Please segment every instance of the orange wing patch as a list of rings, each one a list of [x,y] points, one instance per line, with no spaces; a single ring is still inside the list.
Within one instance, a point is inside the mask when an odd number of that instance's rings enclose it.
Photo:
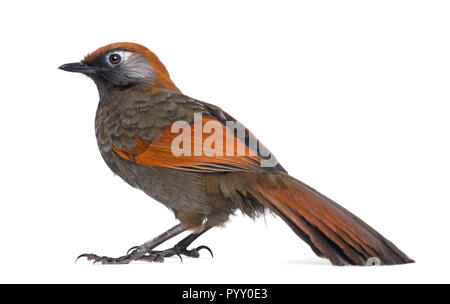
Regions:
[[[121,157],[139,164],[164,167],[175,168],[180,170],[216,172],[219,171],[257,171],[261,170],[261,158],[248,148],[245,143],[232,133],[225,125],[214,119],[204,117],[198,124],[173,125],[166,127],[161,133],[161,139],[150,143],[136,137],[136,148],[131,151],[117,149],[113,145],[113,150]]]

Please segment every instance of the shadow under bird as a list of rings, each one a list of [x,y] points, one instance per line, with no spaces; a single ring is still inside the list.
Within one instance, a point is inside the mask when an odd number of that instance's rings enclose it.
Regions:
[[[106,264],[124,264],[134,261],[163,261],[165,257],[178,256],[198,257],[201,249],[212,251],[206,246],[188,249],[192,242],[212,227],[222,225],[238,210],[252,218],[271,212],[281,217],[298,236],[309,245],[317,256],[329,259],[333,265],[403,264],[414,262],[392,243],[360,219],[333,201],[307,185],[289,175],[270,153],[252,134],[221,108],[183,95],[172,81],[165,67],[154,53],[145,47],[134,43],[114,43],[98,49],[84,58],[81,62],[62,65],[59,69],[85,74],[95,82],[100,98],[95,120],[95,131],[99,149],[104,160],[112,171],[133,187],[138,188],[170,209],[181,223],[141,245],[131,248],[126,255],[115,258],[90,254],[80,255],[90,260]],[[211,122],[214,126],[217,142],[211,143],[200,134],[200,145],[196,132],[199,123],[201,131]],[[187,230],[192,232],[172,248],[165,250],[154,250],[157,246]],[[174,153],[174,141],[179,140],[181,130],[189,133],[180,149],[184,152],[190,149],[192,153]],[[218,142],[222,137],[232,144],[231,153],[229,147]],[[176,133],[172,131],[176,122],[184,122]],[[271,166],[261,164],[272,161]],[[206,134],[212,134],[212,129]]]

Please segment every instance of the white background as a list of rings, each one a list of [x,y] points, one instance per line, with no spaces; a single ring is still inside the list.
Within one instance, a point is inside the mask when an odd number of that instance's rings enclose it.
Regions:
[[[145,282],[149,283],[182,282],[234,283],[367,282],[449,282],[449,256],[450,106],[450,7],[447,1],[163,1],[16,1],[3,3],[0,15],[1,40],[0,199],[0,282]],[[128,185],[109,171],[98,152],[94,132],[94,118],[98,97],[94,84],[86,77],[57,70],[58,65],[78,60],[98,47],[115,41],[129,41],[144,44],[157,53],[169,70],[174,81],[185,94],[220,106],[247,126],[271,150],[290,173],[337,201],[376,228],[418,263],[412,265],[389,267],[334,267],[314,254],[281,220],[269,218],[255,222],[241,215],[235,216],[225,229],[214,229],[193,244],[209,245],[216,254],[213,260],[204,252],[200,259],[169,259],[163,264],[136,263],[122,266],[94,266],[84,261],[73,263],[78,253],[89,252],[117,256],[177,223],[168,209]]]

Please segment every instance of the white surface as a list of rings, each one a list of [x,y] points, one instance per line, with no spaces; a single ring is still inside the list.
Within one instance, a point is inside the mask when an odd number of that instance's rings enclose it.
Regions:
[[[1,38],[1,129],[0,282],[292,282],[449,282],[449,233],[450,111],[450,7],[447,1],[244,1],[164,1],[41,1],[9,2],[4,4],[0,13]],[[92,266],[84,262],[74,264],[75,257],[84,251],[118,256],[131,246],[145,241],[175,224],[173,216],[166,208],[129,186],[109,171],[97,149],[93,126],[98,97],[94,84],[86,77],[57,70],[59,65],[81,59],[85,54],[105,44],[117,41],[130,41],[144,44],[156,52],[168,68],[175,82],[185,94],[220,106],[247,126],[272,151],[291,174],[323,192],[368,222],[415,260],[416,264],[397,267],[337,268],[320,259],[280,220],[252,221],[239,215],[224,229],[215,229],[194,243],[209,245],[215,252],[214,260],[204,253],[201,259],[169,260],[164,264],[135,264],[123,266]]]

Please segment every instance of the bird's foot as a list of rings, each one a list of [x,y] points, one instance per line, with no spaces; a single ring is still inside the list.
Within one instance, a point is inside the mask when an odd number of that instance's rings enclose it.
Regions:
[[[95,254],[83,254],[78,257],[76,261],[81,258],[85,258],[89,261],[93,261],[95,265],[96,263],[107,264],[127,264],[133,261],[159,262],[163,262],[165,260],[162,256],[155,254],[137,254],[129,254],[116,258],[109,257],[105,256],[99,256]]]
[[[197,258],[200,256],[200,251],[204,249],[208,251],[211,255],[213,258],[213,254],[212,251],[209,247],[205,246],[200,246],[196,248],[189,250],[185,247],[179,246],[175,246],[172,248],[161,251],[154,251],[150,252],[151,255],[156,254],[154,255],[160,256],[164,258],[166,257],[170,257],[175,255],[178,256],[183,262],[182,256]]]
[[[163,259],[167,257],[178,256],[182,260],[182,256],[197,258],[200,256],[200,250],[207,250],[211,255],[213,257],[212,251],[209,247],[205,246],[200,246],[190,250],[189,251],[185,245],[177,244],[172,248],[160,251],[156,251],[154,250],[146,252],[145,255],[152,258],[156,258]],[[128,250],[127,255],[132,255],[143,250],[139,246],[135,246]]]
[[[99,256],[95,254],[83,254],[78,257],[77,260],[81,258],[87,258],[88,261],[93,261],[94,263],[109,264],[127,264],[133,261],[160,262],[164,262],[164,258],[171,257],[177,255],[183,262],[182,255],[189,257],[197,258],[200,256],[199,252],[204,249],[208,251],[213,257],[213,254],[210,248],[206,246],[200,246],[196,248],[189,250],[186,247],[178,245],[175,245],[174,247],[166,250],[158,251],[151,250],[146,252],[144,248],[140,246],[132,247],[126,255],[116,258],[109,257],[105,256]]]

